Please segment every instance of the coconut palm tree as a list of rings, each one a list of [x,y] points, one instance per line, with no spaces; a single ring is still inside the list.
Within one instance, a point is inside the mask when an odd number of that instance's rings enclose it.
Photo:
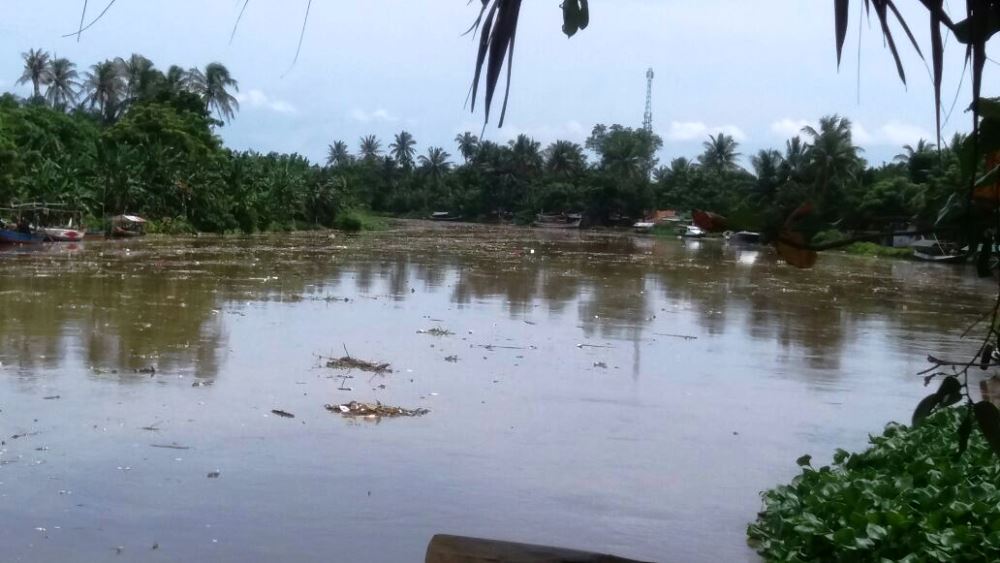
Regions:
[[[146,93],[151,85],[154,65],[152,61],[142,55],[133,53],[128,59],[117,58],[115,63],[119,65],[121,75],[125,84],[125,90],[124,97],[127,102],[131,102],[142,94]]]
[[[725,172],[732,171],[738,168],[737,160],[740,154],[737,150],[738,144],[733,137],[721,132],[715,135],[710,135],[708,140],[703,143],[704,153],[698,157],[699,164],[705,168],[718,172]]]
[[[75,69],[76,65],[65,58],[55,58],[50,64],[50,78],[45,95],[47,101],[53,107],[61,107],[76,101],[78,89],[80,85],[77,80],[78,74]]]
[[[467,164],[474,157],[479,147],[479,138],[471,132],[466,131],[466,132],[459,134],[455,137],[455,141],[464,160]]]
[[[758,195],[765,198],[772,196],[782,182],[782,166],[784,159],[779,151],[771,149],[761,149],[758,153],[751,157],[751,164],[754,170],[754,173],[757,178],[756,189]]]
[[[168,69],[164,77],[164,88],[169,91],[175,93],[189,90],[189,76],[188,71],[176,65],[171,65]]]
[[[522,177],[539,172],[543,165],[543,159],[541,153],[541,144],[525,134],[519,134],[516,138],[508,143],[513,168],[516,174]]]
[[[107,123],[113,121],[123,99],[125,89],[125,85],[120,73],[120,67],[114,61],[106,60],[92,66],[85,79],[83,86],[83,90],[86,95],[84,102],[92,108],[97,107]]]
[[[327,166],[341,167],[350,163],[353,159],[349,152],[348,145],[344,142],[339,140],[328,146]]]
[[[902,145],[905,152],[895,155],[894,160],[901,163],[906,164],[910,162],[915,156],[931,152],[936,148],[935,144],[929,142],[924,139],[919,139],[916,146],[909,144]]]
[[[415,148],[416,142],[411,134],[404,130],[397,134],[393,143],[389,145],[390,154],[396,161],[401,166],[405,169],[412,168],[415,152]]]
[[[784,159],[780,152],[772,149],[762,149],[752,156],[750,160],[755,175],[759,179],[776,177],[778,175],[778,171]]]
[[[21,53],[24,61],[24,69],[17,83],[20,84],[31,82],[33,89],[33,97],[37,98],[41,97],[41,86],[46,85],[50,82],[51,78],[50,65],[51,58],[49,53],[36,49],[32,49],[25,53]]]
[[[216,113],[221,120],[231,121],[239,109],[239,103],[235,96],[230,93],[230,89],[239,92],[238,83],[231,75],[228,69],[222,63],[214,62],[206,66],[204,72],[196,68],[192,68],[189,72],[189,86],[192,92],[201,96],[207,111]]]
[[[381,156],[381,143],[375,135],[367,135],[360,140],[359,153],[362,159],[367,162],[373,162]]]
[[[859,155],[860,149],[853,145],[850,120],[837,114],[820,118],[818,129],[811,126],[804,127],[802,131],[810,140],[806,153],[806,170],[811,173],[820,194],[825,194],[831,184],[841,185],[854,177],[861,165]]]
[[[449,159],[451,155],[441,148],[437,147],[429,147],[426,155],[421,155],[418,159],[422,172],[424,173],[436,183],[450,170],[451,165]]]
[[[556,176],[567,177],[576,175],[582,172],[586,167],[586,157],[581,146],[573,142],[562,140],[558,140],[550,145],[544,152],[545,164],[546,171]]]

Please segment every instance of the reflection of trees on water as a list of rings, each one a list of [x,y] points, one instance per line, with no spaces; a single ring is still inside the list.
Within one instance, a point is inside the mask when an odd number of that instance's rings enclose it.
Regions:
[[[217,300],[210,287],[192,287],[190,281],[155,275],[136,275],[123,271],[110,275],[97,272],[97,263],[84,264],[59,275],[30,263],[28,268],[16,271],[6,270],[0,278],[0,356],[23,371],[58,367],[71,355],[76,355],[86,366],[105,371],[117,370],[121,374],[155,365],[161,371],[193,368],[196,374],[211,377],[218,371],[218,356],[224,342],[222,323],[211,314]]]
[[[540,309],[553,317],[574,314],[585,337],[632,342],[637,364],[639,344],[652,337],[653,328],[672,333],[670,312],[678,310],[710,336],[737,330],[751,339],[774,341],[787,351],[788,358],[822,370],[838,370],[842,354],[863,321],[878,317],[891,330],[953,330],[961,327],[989,295],[978,290],[980,282],[957,270],[943,269],[929,276],[927,266],[885,260],[866,262],[829,255],[816,270],[802,271],[777,265],[769,249],[748,250],[707,241],[697,248],[674,241],[613,237],[496,241],[486,250],[462,246],[451,248],[427,236],[380,247],[365,239],[334,247],[325,237],[294,236],[283,242],[276,238],[143,241],[131,252],[113,243],[98,244],[80,253],[54,256],[32,255],[0,260],[0,361],[27,369],[58,367],[74,351],[87,366],[124,372],[155,365],[159,371],[190,370],[201,377],[214,377],[219,370],[226,341],[225,306],[259,300],[287,302],[378,293],[403,302],[415,291],[439,295],[460,306],[498,300],[511,318],[525,318]],[[941,314],[943,302],[954,308],[954,314]],[[473,238],[455,244],[474,245]]]

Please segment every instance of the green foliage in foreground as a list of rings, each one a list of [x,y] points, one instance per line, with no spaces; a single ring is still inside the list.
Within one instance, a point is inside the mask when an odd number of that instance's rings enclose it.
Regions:
[[[968,409],[943,409],[912,429],[893,423],[887,426],[883,435],[871,438],[871,448],[856,455],[837,449],[833,465],[814,469],[808,466],[808,456],[799,459],[804,471],[789,484],[763,493],[764,508],[757,521],[748,527],[748,536],[763,557],[775,561],[994,561],[1000,559],[1000,464],[980,432],[973,432],[966,453],[958,458],[956,436]]]

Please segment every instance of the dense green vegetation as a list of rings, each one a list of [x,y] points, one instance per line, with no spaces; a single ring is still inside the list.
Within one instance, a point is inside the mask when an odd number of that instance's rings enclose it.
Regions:
[[[763,556],[772,561],[995,561],[1000,551],[1000,466],[982,434],[973,432],[966,453],[958,458],[956,436],[968,409],[943,409],[913,429],[890,423],[882,436],[872,437],[870,449],[854,455],[838,449],[832,465],[813,469],[807,456],[799,459],[804,471],[790,483],[763,493],[765,509],[747,531]]]
[[[852,138],[848,119],[829,115],[787,142],[783,151],[763,150],[749,158],[752,170],[741,168],[739,146],[733,138],[722,133],[709,137],[696,161],[680,158],[658,167],[662,139],[643,130],[616,125],[596,125],[584,145],[559,140],[546,147],[525,135],[503,145],[465,133],[455,137],[456,157],[440,146],[418,152],[416,139],[404,130],[387,143],[370,134],[352,146],[343,140],[331,143],[327,161],[320,166],[298,155],[227,151],[217,133],[238,112],[237,83],[221,63],[187,71],[173,65],[163,72],[142,55],[96,63],[81,78],[72,62],[33,49],[23,55],[25,64],[21,82],[32,85],[33,97],[22,100],[8,94],[0,98],[0,202],[41,201],[68,203],[85,209],[94,218],[128,211],[143,214],[164,224],[167,231],[247,231],[333,226],[339,210],[364,208],[374,213],[423,216],[432,211],[448,211],[471,220],[510,218],[528,223],[538,212],[581,212],[592,226],[639,218],[653,209],[708,209],[730,217],[733,228],[773,229],[801,201],[815,200],[824,213],[820,219],[844,230],[885,226],[914,218],[931,220],[957,186],[957,158],[946,146],[940,153],[925,141],[904,150],[894,163],[868,167]]]

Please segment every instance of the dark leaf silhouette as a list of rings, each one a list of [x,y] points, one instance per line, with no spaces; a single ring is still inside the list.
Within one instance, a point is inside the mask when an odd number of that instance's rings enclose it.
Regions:
[[[931,414],[935,407],[937,407],[940,401],[939,395],[935,393],[927,396],[922,400],[918,404],[912,416],[912,425],[915,426],[919,425],[921,421]]]
[[[958,429],[959,449],[958,447],[957,457],[960,457],[967,450],[972,428],[972,409],[969,408]]]
[[[961,401],[962,397],[961,391],[962,386],[958,379],[952,375],[943,380],[936,394],[940,407],[946,407],[956,404]]]
[[[997,455],[1000,455],[1000,412],[995,405],[988,401],[982,401],[974,405],[974,413],[980,428],[991,447]]]

